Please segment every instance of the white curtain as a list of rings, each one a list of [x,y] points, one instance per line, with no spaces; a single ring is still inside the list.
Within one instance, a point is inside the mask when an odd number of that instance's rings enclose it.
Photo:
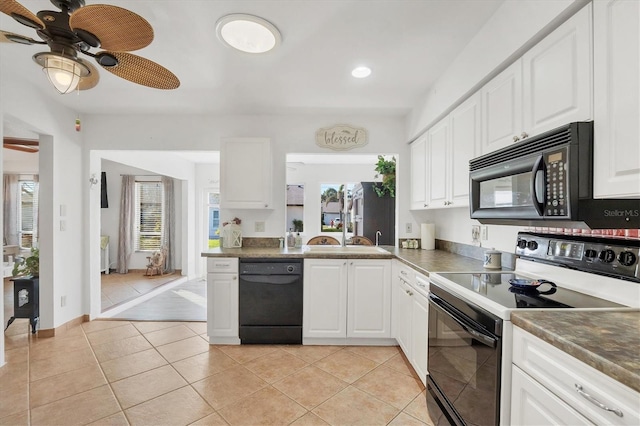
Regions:
[[[124,274],[128,273],[129,262],[133,249],[133,242],[135,219],[135,176],[131,175],[122,175],[122,184],[120,204],[120,216],[119,237],[117,261],[117,272]]]
[[[166,248],[166,257],[164,267],[165,268],[164,272],[173,272],[175,267],[175,257],[173,245],[175,240],[175,204],[174,183],[174,179],[164,176],[161,177],[164,193],[164,203],[163,207],[164,225],[163,239],[161,245]]]
[[[19,197],[19,175],[13,174],[5,174],[3,180],[3,195],[4,201],[3,206],[4,224],[3,228],[4,236],[4,245],[19,245],[18,217],[19,213],[19,207],[18,203]]]
[[[33,216],[33,247],[39,247],[39,175],[33,175],[34,187],[34,192],[33,197],[34,201]]]

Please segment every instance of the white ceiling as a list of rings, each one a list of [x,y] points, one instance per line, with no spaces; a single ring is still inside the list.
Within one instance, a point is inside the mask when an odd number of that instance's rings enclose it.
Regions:
[[[13,43],[0,43],[0,61],[4,75],[20,84],[34,85],[63,104],[80,113],[260,114],[265,113],[359,113],[405,115],[423,98],[426,92],[504,0],[139,0],[93,1],[87,0],[87,4],[106,3],[130,9],[147,19],[154,28],[156,40],[149,46],[133,53],[155,61],[173,71],[182,83],[177,90],[165,91],[139,86],[100,69],[100,83],[93,89],[76,94],[58,95],[31,58],[34,53],[47,50],[46,46],[26,46]],[[240,53],[222,45],[216,38],[215,23],[222,16],[236,12],[258,15],[272,22],[282,33],[282,44],[275,52],[254,56]],[[0,29],[36,38],[35,31],[18,23],[4,14],[0,14]],[[364,63],[374,69],[371,77],[361,80],[350,77],[351,68]],[[48,0],[22,0],[22,4],[33,12],[43,9],[57,10]]]

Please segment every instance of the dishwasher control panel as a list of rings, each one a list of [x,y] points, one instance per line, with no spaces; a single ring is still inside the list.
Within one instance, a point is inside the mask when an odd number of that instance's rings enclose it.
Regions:
[[[239,275],[302,275],[302,260],[277,259],[269,259],[261,260],[251,259],[243,260],[241,259],[239,267]]]

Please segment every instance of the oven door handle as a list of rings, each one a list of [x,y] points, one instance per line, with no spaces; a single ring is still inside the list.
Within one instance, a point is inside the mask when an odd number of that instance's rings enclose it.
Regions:
[[[240,278],[241,283],[254,284],[279,285],[285,285],[296,284],[300,279],[300,275],[241,275]]]
[[[491,348],[496,348],[497,344],[497,339],[494,337],[474,328],[472,325],[468,324],[451,312],[444,306],[443,306],[438,298],[431,293],[429,296],[433,307],[437,309],[440,312],[446,315],[460,326],[464,331],[478,340],[478,341]]]

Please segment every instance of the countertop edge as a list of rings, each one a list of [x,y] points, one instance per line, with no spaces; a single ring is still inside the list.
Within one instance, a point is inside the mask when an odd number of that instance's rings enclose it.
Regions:
[[[516,312],[511,313],[511,321],[513,325],[519,327],[571,356],[589,366],[633,390],[640,393],[640,375],[637,374],[589,350],[574,342],[572,342],[554,332],[548,330],[530,320],[522,317]]]

